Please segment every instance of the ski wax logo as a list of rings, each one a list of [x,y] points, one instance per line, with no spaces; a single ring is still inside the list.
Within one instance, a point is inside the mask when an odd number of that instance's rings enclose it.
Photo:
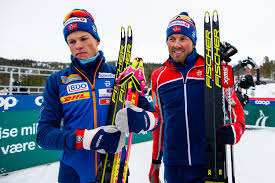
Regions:
[[[267,115],[266,117],[262,110],[259,110],[260,114],[260,116],[257,120],[255,126],[260,126],[265,127],[266,121],[269,117]]]
[[[270,101],[261,100],[257,100],[256,99],[255,104],[260,105],[267,105],[265,106],[270,105]]]
[[[12,107],[16,106],[17,102],[16,98],[14,97],[8,97],[6,98],[0,97],[0,108],[2,108],[3,106],[4,110],[7,110]]]

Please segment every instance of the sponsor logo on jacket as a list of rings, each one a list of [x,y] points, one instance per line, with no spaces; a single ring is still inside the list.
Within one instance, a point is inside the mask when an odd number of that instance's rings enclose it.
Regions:
[[[68,103],[74,101],[85,99],[86,99],[90,98],[90,94],[89,92],[86,92],[82,93],[74,94],[66,96],[60,98],[62,104]]]
[[[74,93],[82,91],[86,91],[89,90],[88,83],[86,82],[79,82],[81,83],[77,83],[71,84],[67,86],[67,90],[68,94]]]
[[[103,99],[99,99],[99,104],[102,105],[106,105],[110,104],[111,100],[110,98],[101,98]]]
[[[105,88],[107,89],[103,88],[105,89],[101,89],[97,90],[99,91],[99,97],[111,97],[112,93],[112,88]]]
[[[82,80],[81,76],[78,74],[72,74],[68,76],[61,76],[61,79],[63,84],[67,84],[73,81],[80,80]]]
[[[99,72],[98,74],[98,78],[115,78],[115,74],[109,73]]]

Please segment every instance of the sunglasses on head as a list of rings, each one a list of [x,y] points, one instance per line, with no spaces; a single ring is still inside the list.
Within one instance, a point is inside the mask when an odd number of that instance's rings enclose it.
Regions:
[[[185,15],[179,15],[175,16],[172,20],[181,19],[186,20],[194,24],[195,26],[195,22],[189,17]]]
[[[92,16],[89,12],[88,12],[84,10],[76,9],[72,11],[67,14],[64,19],[63,23],[65,23],[69,18],[76,17],[81,17],[88,18],[92,20],[94,23],[94,20]]]

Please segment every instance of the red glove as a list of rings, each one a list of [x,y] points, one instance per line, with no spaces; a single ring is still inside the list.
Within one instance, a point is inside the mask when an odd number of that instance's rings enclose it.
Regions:
[[[161,160],[156,160],[152,159],[152,162],[149,174],[149,181],[152,183],[161,183],[161,181],[159,179],[159,172],[161,164]]]
[[[244,131],[244,128],[242,124],[243,123],[237,122],[236,123],[224,125],[216,129],[216,133],[218,141],[222,144],[229,144],[233,145],[239,142],[240,139]]]

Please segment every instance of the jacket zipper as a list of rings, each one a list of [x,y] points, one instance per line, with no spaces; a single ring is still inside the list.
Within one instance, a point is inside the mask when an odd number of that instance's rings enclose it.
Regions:
[[[94,129],[98,128],[97,127],[97,116],[96,103],[95,88],[95,80],[96,74],[103,60],[103,58],[102,58],[97,67],[94,73],[93,81],[93,85],[91,82],[89,78],[75,67],[74,65],[74,67],[82,76],[86,78],[92,88],[93,105],[94,109]],[[97,168],[98,168],[97,165],[97,153],[95,150],[95,174],[96,176]]]

